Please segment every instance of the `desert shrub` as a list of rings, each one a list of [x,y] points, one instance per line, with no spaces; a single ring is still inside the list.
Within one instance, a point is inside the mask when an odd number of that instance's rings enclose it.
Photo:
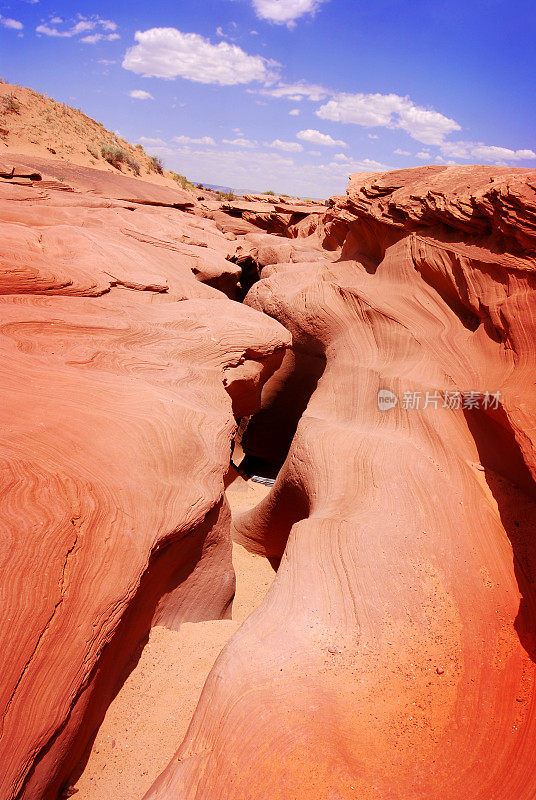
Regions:
[[[121,164],[123,163],[133,170],[136,176],[140,174],[140,165],[126,152],[117,146],[111,145],[101,145],[101,154],[104,159],[113,166],[119,169]],[[87,149],[92,152],[88,146]]]
[[[142,145],[138,143],[138,144],[135,145],[135,149],[143,153],[144,151],[144,149]]]
[[[174,180],[182,187],[180,188],[190,190],[194,189],[194,185],[183,175],[177,173],[173,171],[170,171],[170,174],[173,180]]]
[[[234,200],[235,198],[234,192],[231,189],[228,193],[224,193],[223,197],[224,197],[225,200],[230,201]]]
[[[140,176],[140,167],[139,163],[134,160],[130,155],[126,154],[125,155],[125,163],[132,169],[136,176]]]
[[[20,113],[21,105],[17,99],[14,94],[3,95],[2,101],[3,107],[3,113]]]
[[[163,162],[161,158],[157,156],[150,156],[148,164],[148,172],[155,172],[158,174],[163,174]]]
[[[197,189],[203,190],[204,189],[204,185],[201,183],[199,183],[195,185]]]
[[[95,147],[94,147],[90,145],[86,145],[87,150],[93,158],[98,159],[99,155],[98,152]]]
[[[124,151],[120,148],[116,146],[110,145],[101,145],[101,154],[104,159],[114,167],[118,168],[120,164],[126,161],[126,155]]]
[[[265,191],[264,194],[274,196],[275,194],[276,193],[272,190],[269,189]]]

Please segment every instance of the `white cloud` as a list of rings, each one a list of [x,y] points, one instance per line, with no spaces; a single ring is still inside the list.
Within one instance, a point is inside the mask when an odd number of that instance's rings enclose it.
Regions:
[[[285,24],[289,27],[294,27],[296,19],[306,14],[314,14],[325,0],[252,0],[254,10],[259,18],[264,19],[277,24]]]
[[[319,85],[306,83],[305,81],[301,81],[291,84],[280,81],[276,85],[256,91],[260,94],[276,98],[290,100],[294,102],[299,101],[305,98],[317,102],[327,98],[329,94],[328,90]]]
[[[213,149],[181,147],[174,149],[164,147],[155,149],[155,154],[165,156],[170,169],[175,169],[196,182],[211,183],[232,187],[236,191],[253,191],[260,192],[268,189],[311,197],[325,197],[336,192],[342,192],[347,182],[347,176],[335,176],[332,170],[316,165],[296,166],[292,159],[285,154],[274,151],[266,152],[243,149]]]
[[[84,43],[91,44],[95,44],[100,41],[110,41],[115,40],[120,38],[119,34],[111,34],[107,35],[98,33],[94,33],[81,38],[80,41]]]
[[[332,147],[345,147],[349,146],[343,141],[333,139],[330,135],[321,133],[320,131],[313,129],[307,129],[298,132],[296,135],[301,140],[313,144]]]
[[[360,125],[366,127],[374,127],[378,126],[403,129],[413,138],[425,144],[441,144],[447,134],[461,129],[457,122],[435,111],[415,105],[411,99],[394,94],[355,94],[339,93],[317,110],[316,114],[323,119]]]
[[[401,107],[401,99],[398,95],[364,94],[350,94],[340,93],[327,103],[319,108],[316,113],[320,118],[341,122],[352,123],[368,127],[381,126],[389,126],[392,121],[393,113]]]
[[[232,41],[236,41],[236,36],[233,34],[236,34],[238,27],[237,22],[232,21],[227,25],[231,32],[227,33],[222,26],[218,26],[216,30],[216,35],[221,38],[225,38]]]
[[[368,138],[372,140],[376,140],[380,138],[379,137],[377,134],[373,134],[369,133],[368,136]]]
[[[343,164],[338,162],[320,163],[311,160],[304,163],[295,163],[289,154],[270,151],[218,147],[170,146],[162,142],[161,146],[151,147],[151,153],[165,157],[167,165],[196,182],[216,184],[232,187],[235,191],[262,191],[269,188],[275,191],[304,197],[325,198],[331,195],[344,193],[348,183],[348,176],[354,172],[385,172],[390,168],[386,165],[370,159],[357,160],[351,159]]]
[[[127,51],[122,66],[127,69],[147,77],[158,77],[168,79],[179,77],[196,82],[207,84],[229,85],[249,83],[255,81],[265,81],[274,76],[270,73],[276,64],[258,56],[247,55],[239,46],[223,42],[213,46],[210,41],[195,33],[183,33],[175,28],[153,28],[145,31],[136,31],[135,38],[137,43]]]
[[[196,138],[189,137],[184,135],[181,135],[173,138],[173,142],[183,145],[196,144],[211,146],[217,145],[215,141],[211,136],[207,136]]]
[[[457,130],[461,130],[461,126],[453,120],[435,111],[416,106],[410,106],[399,111],[399,122],[396,127],[403,129],[414,139],[425,144],[432,145],[437,145],[441,143],[447,135]]]
[[[143,100],[154,99],[153,95],[147,91],[139,89],[137,90],[133,90],[129,92],[129,96],[134,99]]]
[[[165,146],[166,143],[163,139],[159,138],[146,137],[142,136],[137,141],[141,144],[145,146]]]
[[[298,109],[293,109],[289,111],[289,115],[293,116],[297,116],[300,114],[300,110]]]
[[[344,162],[332,162],[327,165],[327,168],[344,175],[348,175],[355,172],[384,172],[390,170],[389,166],[375,160],[366,158],[361,160],[349,159]]]
[[[249,140],[245,138],[240,137],[232,140],[227,139],[223,139],[223,143],[237,147],[250,149],[255,148],[259,143],[256,141]]]
[[[346,154],[342,153],[338,153],[334,155],[334,160],[339,161],[349,161],[351,160]]]
[[[475,143],[469,142],[458,141],[456,142],[446,142],[441,145],[441,152],[446,156],[452,158],[471,159],[471,150]]]
[[[275,149],[288,152],[299,152],[303,151],[303,146],[296,142],[283,141],[279,139],[274,139],[268,146]]]
[[[6,28],[21,31],[24,27],[23,23],[17,20],[11,18],[7,18],[0,15],[0,25]]]
[[[67,35],[72,36],[94,29],[96,23],[92,20],[86,18],[82,18],[68,31]]]
[[[420,151],[416,153],[416,158],[420,159],[421,160],[425,160],[429,161],[432,160],[431,153],[428,151]]]
[[[411,155],[410,151],[405,150],[398,148],[393,151],[395,155],[409,156]]]
[[[121,38],[117,32],[117,24],[111,20],[101,18],[96,15],[89,17],[84,17],[78,14],[77,21],[73,20],[71,26],[63,29],[57,27],[65,22],[61,17],[54,16],[50,19],[48,24],[41,24],[36,27],[36,33],[57,38],[70,38],[86,34],[80,38],[81,43],[94,44],[100,41],[112,41]]]
[[[442,144],[441,149],[442,154],[449,158],[469,160],[474,159],[480,162],[490,162],[494,164],[501,162],[531,160],[536,159],[536,152],[529,149],[523,149],[515,150],[504,147],[472,142],[460,141],[455,142],[446,142]]]

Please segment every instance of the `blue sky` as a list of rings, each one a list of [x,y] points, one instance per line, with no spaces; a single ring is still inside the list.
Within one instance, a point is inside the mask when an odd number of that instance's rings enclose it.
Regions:
[[[0,76],[78,107],[124,137],[163,157],[165,165],[195,180],[231,186],[237,191],[269,189],[318,198],[344,192],[350,172],[395,169],[425,163],[480,163],[536,167],[536,107],[534,87],[536,72],[536,8],[533,0],[201,0],[132,0],[128,3],[51,0],[0,0]]]

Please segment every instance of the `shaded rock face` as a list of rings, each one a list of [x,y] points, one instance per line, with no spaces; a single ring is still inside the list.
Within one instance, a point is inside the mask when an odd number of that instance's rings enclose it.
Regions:
[[[237,416],[258,411],[262,384],[279,365],[292,337],[282,325],[253,309],[231,301],[220,289],[234,295],[241,269],[230,260],[237,242],[194,208],[190,214],[177,210],[183,194],[137,181],[134,200],[129,178],[92,175],[90,169],[72,169],[63,182],[55,179],[64,167],[52,165],[41,181],[20,185],[21,162],[0,181],[0,367],[2,386],[0,604],[0,798],[48,799],[58,797],[80,760],[111,699],[153,624],[177,628],[181,622],[228,617],[234,590],[229,513],[223,490]]]
[[[282,564],[264,603],[244,624],[214,664],[184,743],[145,800],[238,800],[356,798],[411,800],[531,800],[536,793],[534,769],[536,648],[535,336],[536,171],[482,167],[426,167],[397,173],[352,175],[347,197],[333,199],[330,209],[311,226],[308,239],[325,248],[325,257],[269,262],[245,302],[281,323],[293,334],[293,349],[270,381],[261,412],[250,425],[250,453],[286,457],[271,493],[252,511],[235,520],[235,537],[250,549]],[[295,434],[290,431],[302,356],[323,366],[302,390]]]

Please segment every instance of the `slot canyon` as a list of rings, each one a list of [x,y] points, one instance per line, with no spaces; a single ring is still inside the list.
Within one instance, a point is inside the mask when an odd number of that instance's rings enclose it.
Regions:
[[[225,200],[44,157],[10,154],[0,166],[0,269],[2,409],[1,667],[0,800],[128,800],[533,800],[536,794],[536,517],[535,512],[536,170],[505,167],[435,166],[350,176],[347,193],[323,204],[258,194]]]

